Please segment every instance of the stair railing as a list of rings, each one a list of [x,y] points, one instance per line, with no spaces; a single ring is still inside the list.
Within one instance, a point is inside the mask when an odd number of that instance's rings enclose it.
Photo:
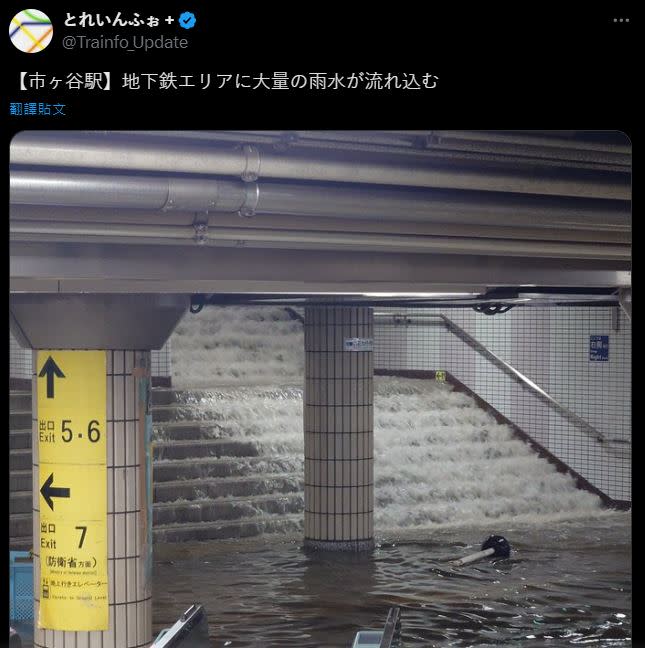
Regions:
[[[601,443],[610,443],[608,437],[561,403],[537,384],[509,363],[489,349],[481,342],[467,332],[444,314],[437,314],[407,315],[375,312],[375,323],[402,325],[434,325],[445,326],[447,330],[465,342],[481,355],[497,366],[508,375],[542,399],[546,401],[567,419],[577,425],[586,433]]]

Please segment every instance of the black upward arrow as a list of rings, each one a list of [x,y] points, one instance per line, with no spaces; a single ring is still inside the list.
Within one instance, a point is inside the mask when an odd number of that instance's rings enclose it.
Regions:
[[[54,376],[61,378],[65,378],[65,375],[50,355],[44,364],[39,374],[39,377],[47,376],[47,398],[54,398]]]
[[[70,489],[66,488],[52,487],[54,477],[52,472],[41,488],[40,491],[52,511],[54,510],[53,502],[51,497],[70,498]]]

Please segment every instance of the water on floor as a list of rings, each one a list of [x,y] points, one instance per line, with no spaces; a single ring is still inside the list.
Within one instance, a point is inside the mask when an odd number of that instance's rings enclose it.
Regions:
[[[458,567],[451,566],[444,561],[475,551],[486,535],[479,526],[428,531],[414,530],[379,538],[379,547],[369,555],[346,555],[303,552],[300,540],[274,536],[242,541],[158,547],[154,576],[154,629],[170,625],[187,606],[196,601],[206,606],[213,647],[346,647],[360,628],[383,626],[389,606],[401,605],[404,647],[521,645],[526,646],[562,646],[573,645],[618,646],[631,645],[631,554],[629,513],[614,513],[600,517],[541,525],[513,524],[488,530],[505,535],[514,549],[510,559]]]
[[[240,454],[221,460],[233,465],[230,480],[239,479],[238,462],[253,489],[246,496],[260,533],[270,519],[287,533],[232,540],[155,546],[154,630],[170,625],[187,606],[198,601],[207,608],[213,647],[347,647],[358,629],[383,626],[389,606],[402,606],[404,647],[521,645],[525,646],[628,645],[631,632],[631,559],[629,514],[605,511],[596,496],[576,489],[572,479],[559,473],[464,395],[430,381],[383,378],[375,379],[374,447],[377,550],[367,555],[304,553],[301,534],[276,522],[293,518],[302,523],[302,327],[278,309],[226,309],[184,321],[173,338],[174,385],[185,390],[175,394],[171,422],[157,424],[158,440],[179,438],[180,428],[200,422],[201,438],[236,439],[252,446],[253,463]],[[455,568],[445,561],[472,552],[491,533],[506,535],[514,550],[510,559]],[[225,478],[209,479],[203,474],[203,484],[181,491],[196,511],[207,509],[211,499],[235,502]],[[269,510],[255,492],[284,500],[284,512]],[[289,489],[270,490],[278,478],[289,478]]]

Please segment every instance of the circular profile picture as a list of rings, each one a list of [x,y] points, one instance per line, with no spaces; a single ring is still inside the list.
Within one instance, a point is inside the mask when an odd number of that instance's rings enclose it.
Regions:
[[[36,9],[27,9],[19,12],[12,19],[9,26],[9,34],[11,41],[16,48],[26,53],[36,53],[41,51],[47,47],[51,40],[53,35],[53,27],[51,21],[47,15],[41,11]]]

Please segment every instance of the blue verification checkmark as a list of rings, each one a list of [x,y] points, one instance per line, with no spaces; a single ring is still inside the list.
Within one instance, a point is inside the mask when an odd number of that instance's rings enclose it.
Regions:
[[[195,15],[191,12],[183,12],[179,17],[178,22],[179,26],[185,29],[189,29],[193,28],[196,23],[196,19]]]

